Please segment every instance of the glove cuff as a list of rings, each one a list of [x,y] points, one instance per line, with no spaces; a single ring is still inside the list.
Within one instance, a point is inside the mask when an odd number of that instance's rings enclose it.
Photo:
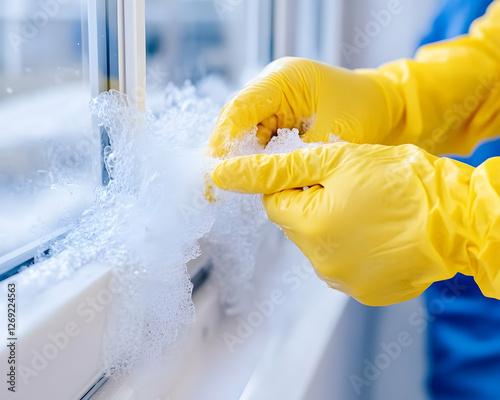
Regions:
[[[500,298],[500,174],[500,157],[490,159],[475,169],[471,177],[470,192],[468,208],[468,218],[471,223],[471,234],[475,239],[468,249],[471,260],[471,266],[476,282],[485,296]]]

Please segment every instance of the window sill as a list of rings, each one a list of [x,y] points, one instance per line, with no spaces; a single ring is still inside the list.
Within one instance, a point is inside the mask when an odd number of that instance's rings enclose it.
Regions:
[[[345,306],[348,297],[329,289],[311,273],[298,289],[288,292],[283,288],[284,303],[277,305],[271,315],[246,338],[230,349],[223,334],[235,334],[241,321],[239,317],[227,317],[221,312],[217,290],[211,282],[200,287],[194,296],[198,322],[184,330],[179,341],[179,354],[175,360],[166,353],[160,366],[134,371],[125,384],[107,383],[94,395],[93,400],[137,400],[141,399],[162,400],[170,398],[203,399],[203,393],[217,393],[220,399],[232,398],[251,399],[275,398],[302,399],[312,380]],[[103,375],[102,356],[102,342],[106,321],[106,308],[94,310],[89,306],[89,299],[97,298],[100,292],[109,288],[112,272],[109,266],[91,265],[75,273],[73,278],[55,285],[32,301],[29,308],[18,310],[17,393],[20,399],[80,400]],[[259,292],[270,294],[290,266],[297,262],[297,251],[286,252],[287,258],[276,252],[275,259],[266,261],[275,268],[274,279],[271,275]],[[2,349],[0,360],[6,360],[7,352]],[[15,276],[4,281],[2,285],[15,281]],[[192,264],[190,274],[201,265]],[[227,371],[234,371],[228,380]]]

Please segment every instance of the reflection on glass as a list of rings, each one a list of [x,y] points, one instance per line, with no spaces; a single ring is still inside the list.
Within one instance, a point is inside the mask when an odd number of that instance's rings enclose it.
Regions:
[[[272,0],[217,0],[213,1],[193,0],[146,0],[147,93],[162,91],[168,81],[181,86],[185,80],[189,80],[212,97],[223,100],[228,88],[234,89],[256,73],[271,60],[272,52],[271,36],[272,22]]]
[[[89,93],[84,63],[86,56],[86,10],[79,1],[49,0],[38,2],[27,0],[0,3],[0,113],[0,256],[41,237],[73,221],[90,202],[98,177],[96,166],[97,143],[92,136],[90,116],[88,109]]]

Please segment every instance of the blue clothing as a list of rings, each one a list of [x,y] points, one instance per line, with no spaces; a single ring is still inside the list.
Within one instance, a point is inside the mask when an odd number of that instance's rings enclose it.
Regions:
[[[429,314],[428,336],[429,364],[429,389],[431,398],[437,400],[493,400],[500,399],[500,301],[484,297],[473,279],[459,274],[452,280],[434,283],[424,294]],[[451,0],[446,2],[440,14],[435,21],[432,32],[424,39],[423,44],[450,38],[467,32],[471,23],[485,12],[492,0]],[[488,143],[481,144],[470,158],[464,157],[455,158],[476,167],[490,157],[500,156],[500,138]]]
[[[468,32],[469,28],[473,21],[484,14],[493,0],[449,0],[444,2],[444,6],[435,21],[431,31],[423,40],[421,44],[422,45],[454,37]]]
[[[433,284],[425,293],[429,316],[428,334],[429,366],[429,389],[431,398],[437,400],[500,400],[500,301],[484,297],[472,278],[458,274],[453,280]],[[450,284],[456,291],[456,296],[450,288]]]

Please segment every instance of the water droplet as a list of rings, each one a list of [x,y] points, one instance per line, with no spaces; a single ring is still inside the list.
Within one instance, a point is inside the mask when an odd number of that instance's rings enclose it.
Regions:
[[[11,87],[7,87],[6,90],[6,91],[8,94],[12,94],[13,93],[13,89]]]

